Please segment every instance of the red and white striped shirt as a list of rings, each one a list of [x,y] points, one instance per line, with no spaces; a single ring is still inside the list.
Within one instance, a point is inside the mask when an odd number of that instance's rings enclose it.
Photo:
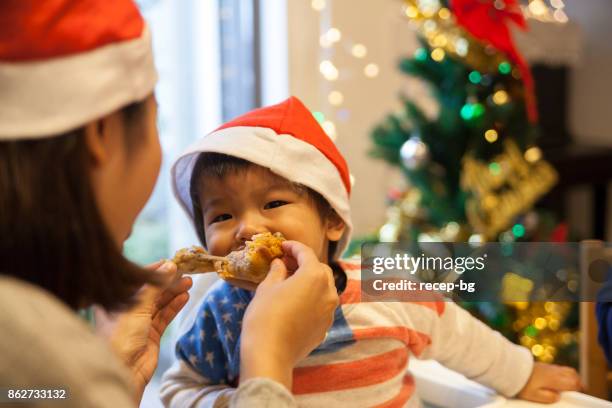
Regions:
[[[347,287],[341,296],[334,323],[322,345],[297,365],[294,371],[292,392],[299,406],[310,407],[394,407],[419,406],[414,380],[407,370],[411,358],[434,359],[448,367],[507,396],[512,396],[519,392],[527,381],[532,371],[533,362],[530,351],[510,342],[452,302],[363,302],[361,294],[360,267],[358,263],[340,262],[347,275]],[[225,406],[233,392],[232,384],[213,383],[198,370],[198,366],[179,358],[171,370],[165,374],[162,385],[162,400],[169,407],[186,407]]]

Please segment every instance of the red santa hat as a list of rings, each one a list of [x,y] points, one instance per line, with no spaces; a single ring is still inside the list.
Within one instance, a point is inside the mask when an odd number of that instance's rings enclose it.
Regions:
[[[221,153],[240,158],[269,169],[274,173],[292,182],[301,184],[319,193],[324,197],[346,224],[346,228],[333,256],[337,259],[347,247],[352,229],[350,214],[349,198],[351,187],[350,174],[346,161],[311,113],[298,98],[292,97],[281,103],[252,111],[223,125],[211,133],[199,139],[180,156],[172,167],[172,176],[173,190],[180,204],[193,221],[193,206],[189,191],[193,168],[200,153],[209,152]]]
[[[136,5],[130,0],[1,0],[0,5],[0,140],[38,138],[53,136],[76,128],[134,102],[142,100],[153,91],[157,78],[153,62],[150,33]]]

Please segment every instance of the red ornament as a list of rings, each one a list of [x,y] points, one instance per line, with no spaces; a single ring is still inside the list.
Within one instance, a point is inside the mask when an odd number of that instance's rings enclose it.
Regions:
[[[561,243],[565,243],[568,239],[569,231],[567,224],[562,222],[555,227],[551,234],[551,239],[550,237],[551,242]]]
[[[518,0],[451,0],[451,8],[456,18],[457,22],[476,38],[489,44],[507,55],[519,68],[526,88],[525,98],[529,120],[533,123],[537,122],[538,116],[533,77],[526,61],[516,48],[509,27],[511,22],[526,31],[527,25],[520,8]]]
[[[387,198],[393,202],[397,201],[398,200],[402,197],[403,193],[402,190],[399,189],[394,187],[391,187],[388,192],[387,194]]]

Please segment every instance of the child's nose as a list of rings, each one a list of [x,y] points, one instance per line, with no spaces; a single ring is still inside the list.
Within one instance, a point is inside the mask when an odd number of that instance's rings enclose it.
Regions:
[[[242,218],[237,231],[236,232],[236,241],[243,242],[251,239],[252,236],[261,233],[268,232],[268,231],[263,220],[255,215],[250,215],[242,217]]]

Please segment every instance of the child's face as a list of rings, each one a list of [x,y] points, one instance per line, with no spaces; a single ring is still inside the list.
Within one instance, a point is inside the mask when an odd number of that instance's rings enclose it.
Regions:
[[[296,240],[312,248],[322,262],[327,262],[329,240],[339,240],[344,230],[344,224],[334,216],[322,220],[315,204],[306,192],[298,192],[284,179],[261,167],[251,166],[246,169],[229,173],[221,179],[211,178],[204,180],[200,190],[206,193],[199,196],[203,214],[204,226],[208,251],[213,255],[224,256],[234,250],[241,249],[246,241],[256,234],[264,232],[280,232],[289,240]]]

